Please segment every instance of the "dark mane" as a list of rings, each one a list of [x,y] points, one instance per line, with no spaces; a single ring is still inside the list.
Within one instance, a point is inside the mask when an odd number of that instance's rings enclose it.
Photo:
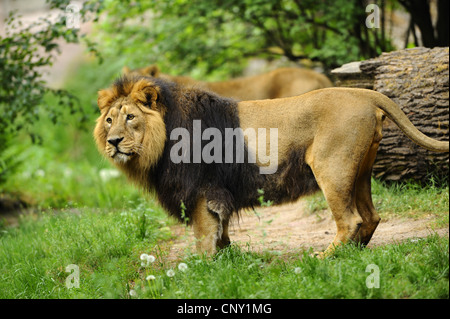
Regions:
[[[119,77],[114,81],[112,86],[115,90],[116,96],[126,96],[130,94],[130,91],[133,85],[141,79],[146,79],[150,80],[154,83],[160,88],[162,93],[159,97],[159,103],[167,106],[174,105],[175,103],[172,98],[172,92],[177,89],[177,85],[173,82],[165,81],[160,78],[156,78],[144,76],[136,75],[124,75]]]
[[[158,102],[164,105],[166,109],[165,118],[167,140],[163,154],[158,163],[149,174],[149,186],[155,191],[160,202],[170,215],[182,219],[181,202],[185,207],[184,216],[192,220],[190,217],[200,198],[204,197],[208,200],[213,200],[222,204],[228,214],[258,205],[258,189],[264,189],[264,199],[280,203],[290,200],[295,200],[301,195],[317,190],[317,185],[310,168],[304,162],[304,152],[294,151],[285,163],[280,163],[275,174],[268,175],[260,174],[259,167],[254,163],[249,163],[247,146],[237,145],[239,139],[234,139],[233,155],[238,147],[243,147],[245,151],[245,161],[241,163],[225,163],[225,152],[222,153],[222,163],[205,163],[202,158],[200,163],[193,163],[193,120],[201,120],[201,132],[208,128],[217,128],[224,138],[226,128],[239,128],[240,124],[236,100],[224,98],[210,92],[180,86],[174,83],[157,78],[150,78],[160,89],[160,96]],[[179,140],[170,140],[171,131],[176,128],[186,128],[190,134],[190,163],[173,163],[170,157],[170,150]],[[201,149],[210,142],[201,140]],[[222,149],[225,150],[225,142],[222,138]],[[118,84],[127,85],[122,83],[120,78]]]

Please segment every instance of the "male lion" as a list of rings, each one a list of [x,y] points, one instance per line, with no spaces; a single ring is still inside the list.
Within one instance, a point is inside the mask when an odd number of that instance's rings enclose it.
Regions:
[[[210,82],[198,81],[192,78],[185,76],[173,76],[161,73],[157,65],[151,65],[147,67],[131,70],[125,66],[122,71],[124,75],[139,75],[163,78],[186,86],[209,90],[223,96],[241,100],[253,100],[270,99],[295,96],[314,90],[333,86],[330,80],[324,75],[312,70],[297,68],[281,68],[265,73],[253,76],[242,77],[226,81]]]
[[[330,88],[313,91],[299,96],[281,99],[239,102],[198,89],[188,88],[162,79],[147,77],[123,77],[116,80],[111,88],[99,91],[98,104],[101,113],[93,133],[99,150],[132,180],[147,190],[152,190],[168,213],[192,224],[199,251],[212,254],[229,243],[228,224],[233,213],[258,205],[258,189],[263,189],[265,200],[270,200],[277,204],[297,200],[300,196],[319,190],[323,191],[337,225],[337,234],[324,254],[332,253],[335,246],[353,240],[367,246],[380,220],[371,200],[371,170],[382,134],[382,122],[386,115],[415,143],[432,151],[449,152],[449,142],[433,140],[417,130],[395,103],[380,93],[371,90],[348,88]],[[227,154],[221,154],[218,161],[192,160],[198,154],[193,143],[200,142],[202,154],[205,146],[204,136],[213,129],[222,132],[241,128],[247,132],[252,129],[258,132],[258,144],[252,142],[251,133],[240,140],[238,133],[231,144],[221,141],[222,150],[234,153],[242,145],[245,152],[245,162],[227,161]],[[270,152],[268,163],[260,160],[272,142],[259,143],[259,138],[264,138],[258,129],[278,128],[277,152]],[[176,129],[188,133],[187,148],[183,150],[186,161],[175,161],[173,156],[178,155],[179,141],[173,133]],[[273,165],[277,158],[278,165],[274,174],[260,174],[260,167]],[[196,121],[201,121],[201,132],[195,132]],[[180,206],[183,202],[185,207],[183,217]],[[196,133],[203,141],[193,140]]]

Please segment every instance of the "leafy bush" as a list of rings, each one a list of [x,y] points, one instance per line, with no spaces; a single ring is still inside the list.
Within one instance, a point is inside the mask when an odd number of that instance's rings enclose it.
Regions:
[[[84,121],[85,115],[82,108],[74,95],[65,90],[49,88],[42,78],[43,67],[51,66],[56,55],[59,51],[57,40],[62,39],[69,43],[78,42],[80,38],[79,29],[66,27],[65,16],[61,13],[56,22],[45,17],[27,26],[23,26],[21,21],[14,12],[10,12],[5,22],[6,26],[6,36],[0,36],[0,69],[2,70],[0,78],[0,130],[0,185],[4,182],[17,163],[5,152],[11,145],[11,139],[21,132],[27,132],[35,143],[40,140],[40,136],[31,130],[31,124],[38,120],[43,110],[53,123],[57,123],[60,116],[67,110],[73,114],[77,113],[81,115],[79,123]],[[81,17],[85,17],[87,12],[100,10],[100,5],[95,6],[87,2],[80,11]],[[69,0],[54,0],[50,1],[50,8],[59,8],[63,10],[69,4]],[[56,103],[47,104],[45,98],[50,95],[56,96]],[[92,43],[88,42],[91,50],[96,51]]]

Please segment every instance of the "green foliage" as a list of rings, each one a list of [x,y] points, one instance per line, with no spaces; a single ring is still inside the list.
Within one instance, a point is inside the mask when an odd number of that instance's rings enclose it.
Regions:
[[[32,124],[40,119],[42,111],[46,111],[46,115],[54,125],[65,111],[69,111],[72,115],[76,113],[80,114],[79,123],[83,123],[86,118],[82,108],[74,95],[65,90],[49,88],[42,78],[42,68],[51,66],[59,49],[58,40],[62,39],[70,44],[80,41],[79,29],[66,27],[64,15],[60,15],[57,21],[52,21],[48,18],[43,18],[25,27],[14,12],[10,12],[5,22],[6,32],[4,36],[0,36],[0,69],[2,70],[0,80],[0,122],[0,184],[4,183],[17,163],[5,154],[5,150],[12,145],[11,139],[24,130],[30,135],[33,142],[41,140],[40,135],[30,129]],[[51,8],[65,8],[70,1],[55,0],[50,2]],[[90,10],[97,10],[99,6],[86,3],[81,11],[82,17]],[[47,103],[46,97],[53,95],[52,104]],[[91,44],[90,51],[95,51]]]
[[[163,71],[203,78],[208,75],[212,79],[238,74],[249,57],[260,56],[268,58],[283,55],[294,62],[305,58],[320,61],[328,68],[335,67],[347,62],[375,56],[392,48],[383,29],[367,29],[365,25],[366,14],[365,9],[366,1],[319,1],[271,0],[267,1],[241,0],[199,0],[187,1],[181,0],[153,1],[149,0],[136,2],[129,0],[119,2],[108,1],[105,6],[107,14],[98,35],[104,45],[104,49],[107,54],[128,56],[130,67],[141,67],[155,62],[162,66]]]
[[[97,34],[96,41],[103,44],[102,51],[105,55],[126,57],[125,63],[132,68],[145,66],[157,62],[165,73],[169,71],[175,74],[191,75],[198,78],[209,74],[211,79],[237,74],[243,69],[242,61],[246,59],[248,52],[255,52],[260,45],[257,38],[252,34],[256,32],[244,24],[234,20],[233,16],[218,8],[214,13],[206,9],[207,15],[198,12],[203,11],[202,7],[192,6],[188,2],[178,1],[123,1],[119,3],[111,1],[106,3],[106,14]],[[204,6],[210,6],[208,2],[204,2]],[[242,41],[243,36],[246,40]]]

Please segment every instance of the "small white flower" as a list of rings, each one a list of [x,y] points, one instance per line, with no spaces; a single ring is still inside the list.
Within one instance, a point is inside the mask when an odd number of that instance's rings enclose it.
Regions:
[[[71,177],[73,173],[72,169],[68,168],[65,168],[63,172],[65,178],[66,177],[68,178]]]
[[[116,178],[120,176],[120,172],[118,170],[114,169],[101,169],[99,172],[100,177],[103,182],[106,182],[113,178]]]
[[[149,255],[144,253],[140,255],[140,260],[142,260],[141,265],[142,267],[146,267],[150,264],[148,263],[153,263],[156,259],[153,255]]]
[[[301,269],[300,267],[296,267],[294,270],[294,273],[299,274],[300,274],[302,270]]]
[[[39,169],[35,172],[36,176],[43,177],[45,176],[45,171],[41,169]]]
[[[185,272],[188,268],[187,264],[183,263],[181,263],[178,265],[178,269],[183,272]]]
[[[175,275],[175,271],[171,269],[166,272],[166,273],[168,277],[173,277]]]
[[[146,277],[147,282],[148,281],[151,280],[155,280],[156,278],[154,275],[150,275]]]
[[[148,255],[144,253],[140,255],[140,260],[144,260],[142,261],[146,260],[144,261],[148,260],[149,255]]]
[[[21,173],[21,176],[25,179],[29,179],[32,175],[29,171],[25,171]]]
[[[129,295],[132,297],[137,297],[137,292],[135,290],[131,289],[129,292]]]

